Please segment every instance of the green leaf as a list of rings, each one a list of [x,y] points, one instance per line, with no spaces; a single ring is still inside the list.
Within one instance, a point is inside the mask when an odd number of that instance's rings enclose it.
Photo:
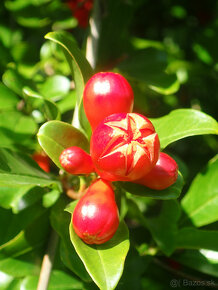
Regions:
[[[21,113],[16,111],[7,111],[5,112],[1,112],[0,115],[0,146],[3,147],[14,147],[16,150],[16,145],[19,144],[23,146],[31,146],[32,142],[32,137],[37,131],[37,126],[35,122],[32,118]],[[8,117],[9,115],[10,113],[10,118]]]
[[[7,209],[12,208],[13,213],[17,213],[22,210],[26,208],[36,202],[41,198],[45,191],[45,189],[40,187],[35,187],[31,185],[26,185],[28,186],[16,187],[0,187],[0,193],[1,191],[0,198],[0,206]]]
[[[33,251],[27,253],[18,257],[14,258],[10,257],[0,260],[0,271],[1,271],[14,277],[22,277],[28,275],[30,275],[39,274],[40,270],[41,262],[41,249],[38,249],[38,248]]]
[[[46,240],[47,240],[48,230],[49,229],[48,225],[48,214],[49,213],[46,212],[36,219],[24,230],[20,232],[12,239],[6,243],[0,246],[0,259],[11,258],[13,258],[21,256],[25,254],[26,253],[30,252],[36,248],[43,246]]]
[[[42,108],[43,109],[41,109],[45,116],[47,120],[55,120],[60,119],[60,113],[55,103],[42,97],[38,93],[27,87],[24,87],[23,90],[23,95],[33,100],[38,100]],[[39,106],[38,104],[37,107]]]
[[[188,250],[176,253],[172,258],[178,262],[188,267],[196,270],[201,272],[205,274],[211,275],[215,277],[218,277],[218,252],[209,250],[201,249],[203,250]]]
[[[76,104],[76,97],[75,93],[76,94],[75,90],[71,90],[73,91],[70,91],[70,93],[66,95],[63,99],[57,102],[57,105],[61,113],[62,114],[66,112],[74,109]]]
[[[59,157],[63,150],[69,147],[74,146],[78,146],[84,149],[84,150],[88,150],[88,142],[86,138],[80,131],[69,124],[64,122],[58,121],[49,121],[41,126],[37,135],[39,143],[43,149],[46,153],[59,168],[62,168],[60,164]]]
[[[61,196],[57,203],[52,207],[50,218],[52,226],[61,238],[60,249],[60,255],[61,259],[65,266],[75,273],[78,276],[84,281],[88,282],[91,280],[82,262],[78,256],[70,240],[69,232],[69,228],[70,218],[69,214],[64,211],[64,209],[69,201],[65,196]]]
[[[8,69],[3,75],[2,77],[4,84],[14,92],[20,96],[22,96],[22,91],[25,86],[33,88],[35,87],[34,83],[32,81],[28,80],[23,77],[14,69]]]
[[[53,270],[51,276],[49,283],[48,290],[57,289],[77,289],[75,290],[82,289],[80,290],[84,289],[83,284],[77,279],[71,275],[68,274],[62,271],[57,270]]]
[[[171,75],[166,73],[167,63],[167,57],[166,53],[162,50],[158,50],[154,48],[150,47],[149,48],[143,49],[136,52],[131,56],[121,63],[118,67],[122,72],[137,80],[141,81],[148,87],[154,91],[164,95],[168,95],[177,92],[180,86],[179,82],[177,79],[176,75],[172,74]]]
[[[199,111],[191,109],[180,109],[169,112],[171,113],[160,118],[155,119],[151,119],[152,122],[159,136],[162,150],[168,145],[176,141],[186,137],[191,136],[207,134],[218,134],[218,125],[215,119],[208,115]]]
[[[186,227],[188,228],[183,228],[179,230],[176,236],[176,248],[189,249],[206,249],[211,250],[218,251],[218,231],[207,230],[203,230],[197,229],[193,227]]]
[[[147,219],[147,223],[149,230],[150,230],[153,237],[159,247],[166,255],[170,255],[173,251],[175,246],[175,237],[177,230],[177,223],[180,216],[181,209],[180,208],[179,203],[175,200],[172,200],[168,201],[164,201],[162,205],[162,208],[160,213],[157,217],[153,218],[149,218]]]
[[[83,262],[88,272],[94,281],[100,289],[114,289],[122,275],[123,272],[124,262],[129,249],[128,229],[123,220],[120,224],[118,229],[112,239],[103,244],[99,245],[88,245],[83,242],[76,234],[73,229],[72,222],[70,225],[70,235],[71,241],[74,246],[77,253]],[[76,201],[67,209],[71,214],[76,204]]]
[[[84,288],[83,284],[74,277],[70,275],[63,271],[57,270],[56,269],[51,272],[51,276],[49,281],[48,290],[67,289],[72,289],[80,290],[84,289]],[[23,280],[20,285],[20,289],[27,290],[32,289],[36,289],[38,284],[38,276],[28,276],[23,279]]]
[[[16,107],[17,104],[19,100],[17,96],[9,89],[2,83],[0,81],[0,110],[10,110]]]
[[[195,226],[199,227],[218,221],[218,209],[217,211],[218,203],[218,188],[217,184],[218,176],[218,154],[208,165],[206,169],[201,172],[196,176],[189,189],[182,201],[182,207],[185,213],[185,218],[181,221],[184,223],[188,218]]]
[[[123,182],[118,184],[126,191],[134,195],[150,197],[156,199],[164,199],[162,200],[174,199],[178,198],[182,190],[183,186],[183,178],[181,174],[179,172],[178,176],[177,181],[171,186],[163,190],[154,190],[146,187],[142,185],[130,182]]]
[[[8,187],[28,185],[49,186],[55,186],[60,189],[60,183],[56,180],[50,179],[49,175],[43,172],[36,164],[31,158],[24,154],[12,152],[12,151],[8,149],[4,149],[0,148],[0,186],[6,186]]]
[[[13,214],[11,210],[7,210],[0,207],[0,220],[4,221],[5,222],[1,224],[0,231],[0,245],[4,244],[10,241],[22,231],[24,230],[32,223],[42,215],[46,212],[46,209],[42,207],[41,202],[42,201],[40,201],[23,210],[16,214]]]
[[[62,98],[69,92],[70,88],[70,81],[67,77],[59,75],[55,75],[48,77],[44,83],[39,86],[39,90],[42,95],[47,99],[49,99],[53,101],[56,101]]]
[[[83,92],[85,84],[92,75],[93,71],[90,65],[84,56],[79,49],[75,41],[69,33],[62,31],[58,31],[54,32],[50,32],[44,37],[53,41],[54,42],[59,44],[64,50],[65,55],[68,62],[71,68],[74,78],[76,88],[77,100],[77,104],[75,110],[73,124],[76,128],[83,129],[90,135],[91,130],[85,115],[82,103]]]

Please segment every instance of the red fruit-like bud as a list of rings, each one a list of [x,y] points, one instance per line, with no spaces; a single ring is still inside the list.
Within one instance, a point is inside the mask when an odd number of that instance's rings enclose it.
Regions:
[[[112,238],[116,231],[119,225],[119,220],[118,209],[115,200],[114,192],[112,188],[107,181],[101,179],[97,179],[89,188],[87,192],[79,201],[74,210],[72,219],[73,227],[76,233],[85,243],[90,244],[101,244],[107,241]]]
[[[91,156],[82,149],[79,147],[73,146],[64,150],[61,154],[59,158],[61,165],[65,171],[66,171],[71,174],[76,175],[85,174],[89,174],[92,172],[94,172],[94,168]]]
[[[138,183],[146,186],[152,189],[161,190],[162,190],[170,186],[176,182],[178,174],[178,166],[174,159],[172,158],[168,155],[164,153],[160,152],[160,155],[158,160],[156,164],[152,170],[146,175],[139,180],[133,182]]]
[[[139,114],[134,113],[122,114],[114,114],[104,119],[98,126],[94,132],[91,139],[91,156],[97,172],[104,179],[112,181],[132,181],[140,178],[150,171],[158,161],[160,145],[158,136],[151,122],[145,117]]]
[[[48,173],[50,172],[50,160],[48,156],[44,153],[34,153],[32,156],[32,158],[38,165],[41,169]]]
[[[84,90],[83,99],[84,109],[93,131],[99,123],[106,117],[112,114],[117,113],[125,113],[132,112],[133,107],[134,97],[132,89],[130,85],[124,77],[119,74],[110,72],[101,72],[94,75],[87,83]]]

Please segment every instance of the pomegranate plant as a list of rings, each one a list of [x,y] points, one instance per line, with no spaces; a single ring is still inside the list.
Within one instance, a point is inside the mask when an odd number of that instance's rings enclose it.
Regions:
[[[202,6],[193,9],[191,1],[177,5],[164,1],[103,1],[93,0],[53,1],[43,0],[37,1],[7,0],[0,3],[1,24],[0,29],[0,73],[3,77],[0,86],[0,289],[116,289],[168,289],[172,286],[186,286],[183,282],[202,282],[201,286],[216,287],[218,242],[217,217],[217,171],[218,166],[216,137],[218,126],[214,117],[217,74],[216,33],[215,4],[211,6],[208,21],[198,21]],[[149,12],[155,11],[160,22],[154,20],[154,14]]]

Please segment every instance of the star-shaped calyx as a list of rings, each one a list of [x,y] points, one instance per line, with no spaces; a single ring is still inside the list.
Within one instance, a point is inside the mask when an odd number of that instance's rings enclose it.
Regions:
[[[114,114],[108,117],[98,126],[93,134],[91,142],[91,154],[98,173],[104,178],[110,180],[125,180],[130,181],[140,178],[137,176],[142,176],[149,172],[156,162],[159,154],[159,139],[151,122],[145,117],[139,114],[133,113]]]

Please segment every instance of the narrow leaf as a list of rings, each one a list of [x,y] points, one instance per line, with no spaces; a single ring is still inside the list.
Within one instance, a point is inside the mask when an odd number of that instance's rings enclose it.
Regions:
[[[69,33],[62,31],[57,31],[55,32],[51,32],[46,35],[45,38],[50,40],[60,45],[64,50],[66,58],[72,70],[74,76],[75,86],[76,86],[77,102],[75,110],[74,115],[73,125],[77,128],[81,129],[85,129],[85,131],[89,130],[90,135],[90,127],[88,123],[83,109],[82,102],[83,92],[85,84],[93,73],[93,71],[90,65],[84,56],[79,49],[75,41]]]

